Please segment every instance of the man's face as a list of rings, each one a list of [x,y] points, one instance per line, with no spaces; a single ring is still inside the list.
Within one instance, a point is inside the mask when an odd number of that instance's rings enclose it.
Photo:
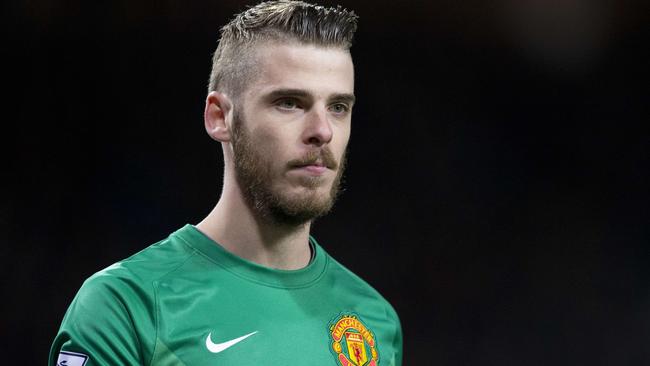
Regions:
[[[328,212],[334,203],[345,164],[345,152],[350,133],[351,111],[354,100],[353,92],[354,86],[353,64],[349,52],[340,49],[296,44],[268,44],[258,50],[258,77],[249,84],[236,103],[232,142],[237,180],[248,204],[261,216],[278,224],[299,225]]]

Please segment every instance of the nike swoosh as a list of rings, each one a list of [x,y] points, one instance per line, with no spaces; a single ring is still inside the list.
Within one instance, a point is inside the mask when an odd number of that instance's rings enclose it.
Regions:
[[[257,333],[257,331],[248,334],[222,343],[213,343],[211,339],[211,333],[209,333],[206,339],[205,343],[208,350],[213,353],[219,353],[234,345],[247,338]]]

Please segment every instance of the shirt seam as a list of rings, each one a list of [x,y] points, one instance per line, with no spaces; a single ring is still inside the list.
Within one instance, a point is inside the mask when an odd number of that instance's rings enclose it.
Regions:
[[[155,309],[154,314],[154,321],[155,325],[154,330],[154,348],[153,346],[151,357],[147,365],[152,366],[156,353],[158,342],[158,338],[160,323],[159,325],[160,319],[159,298],[157,285],[159,280],[177,270],[181,267],[187,262],[196,254],[196,250],[192,247],[192,252],[178,265],[173,268],[160,276],[155,280],[151,282],[154,298],[154,305]]]
[[[134,338],[137,340],[138,346],[139,351],[142,356],[141,359],[143,358],[144,354],[144,350],[143,343],[141,339],[136,330],[135,324],[132,313],[122,300],[120,298],[118,302],[125,314],[127,314],[130,324],[131,330],[133,333]]]

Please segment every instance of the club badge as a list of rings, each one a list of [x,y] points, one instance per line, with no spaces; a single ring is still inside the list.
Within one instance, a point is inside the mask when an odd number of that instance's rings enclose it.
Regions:
[[[362,322],[357,315],[349,313],[340,315],[329,324],[329,333],[331,337],[331,350],[336,358],[342,366],[377,366],[379,357],[377,346],[374,334]]]

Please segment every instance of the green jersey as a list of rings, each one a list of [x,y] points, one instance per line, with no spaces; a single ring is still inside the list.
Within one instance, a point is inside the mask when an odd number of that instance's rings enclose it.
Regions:
[[[93,275],[84,283],[67,311],[50,353],[49,365],[85,366],[100,365],[291,365],[295,364],[356,366],[401,365],[402,351],[402,332],[397,314],[387,301],[375,290],[332,258],[311,238],[313,257],[309,265],[301,270],[277,270],[258,265],[231,254],[191,225],[187,225],[162,241]]]

